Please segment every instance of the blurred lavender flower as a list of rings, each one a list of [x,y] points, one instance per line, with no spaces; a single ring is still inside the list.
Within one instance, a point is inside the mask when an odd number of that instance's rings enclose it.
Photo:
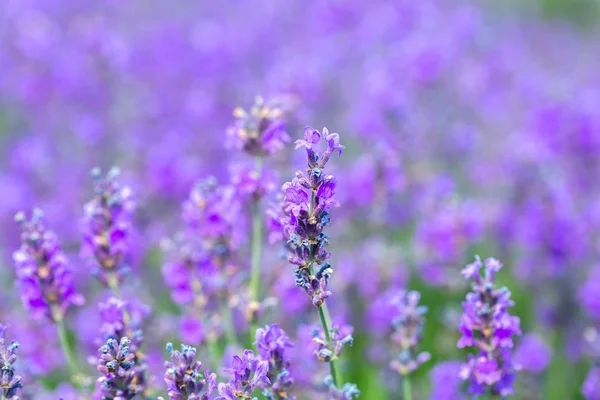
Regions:
[[[230,167],[230,179],[231,183],[236,189],[239,194],[243,196],[250,196],[253,201],[259,201],[266,195],[275,191],[278,185],[278,174],[272,169],[261,167],[259,171],[253,164],[236,164]]]
[[[100,168],[93,168],[91,172],[94,182],[95,197],[84,206],[85,214],[83,221],[83,239],[81,249],[81,255],[89,262],[98,278],[104,286],[116,287],[123,282],[130,269],[132,221],[136,205],[131,188],[120,184],[117,179],[120,174],[120,170],[113,166],[103,178]]]
[[[55,233],[44,226],[42,210],[34,209],[31,217],[28,221],[23,211],[16,214],[15,219],[21,226],[21,247],[13,253],[13,258],[16,265],[18,282],[21,289],[21,298],[26,309],[36,318],[44,316],[56,322],[63,319],[70,307],[84,304],[84,299],[82,295],[76,292],[73,275],[67,264],[66,258]]]
[[[9,345],[6,340],[6,333],[7,327],[1,324],[0,325],[0,387],[2,396],[2,399],[11,400],[18,400],[19,398],[17,393],[23,386],[20,375],[15,375],[15,370],[13,365],[17,359],[16,351],[20,345],[17,341],[12,341]]]
[[[457,400],[466,398],[460,392],[462,381],[459,374],[463,363],[459,361],[445,361],[440,363],[439,363],[431,370],[430,375],[432,390],[429,397],[430,400]]]
[[[228,136],[227,147],[240,149],[251,155],[258,156],[266,156],[272,154],[283,147],[290,139],[285,130],[285,123],[282,118],[284,113],[283,104],[278,100],[274,100],[267,102],[262,97],[256,97],[254,104],[248,112],[239,107],[234,110],[233,115],[237,120],[235,124],[229,128],[227,132]]]
[[[181,351],[173,350],[173,343],[168,343],[166,347],[171,357],[171,361],[166,361],[165,366],[166,370],[164,378],[167,385],[167,394],[170,400],[206,400],[210,399],[211,393],[217,388],[216,374],[211,372],[207,369],[203,375],[201,372],[202,363],[196,360],[196,348],[182,344]]]
[[[248,400],[253,399],[252,394],[255,389],[261,385],[271,385],[268,377],[269,367],[269,362],[255,356],[253,350],[245,350],[242,357],[234,356],[231,368],[224,369],[224,371],[233,374],[233,378],[227,383],[219,383],[218,388],[219,396],[214,400]]]
[[[112,399],[125,400],[132,399],[143,392],[143,387],[138,380],[139,376],[136,371],[135,354],[129,350],[130,341],[126,336],[118,340],[111,338],[99,350],[100,356],[98,362],[97,369],[104,375],[98,379],[99,389],[102,400],[114,400]]]
[[[99,304],[99,312],[101,317],[102,323],[100,330],[103,335],[103,341],[112,338],[119,341],[124,337],[128,337],[128,347],[130,352],[141,358],[142,356],[140,349],[143,344],[143,339],[142,324],[149,314],[150,310],[148,306],[140,303],[129,301],[124,301],[115,297],[110,297],[108,300]],[[136,359],[136,362],[140,361]]]
[[[529,333],[522,337],[515,351],[514,357],[514,361],[522,367],[522,370],[535,374],[540,374],[546,370],[552,359],[552,351],[545,341],[539,334]]]
[[[328,280],[333,271],[327,261],[331,255],[326,249],[329,239],[322,230],[330,222],[329,213],[330,209],[339,205],[335,198],[336,177],[329,175],[324,175],[323,170],[331,156],[336,150],[340,155],[344,147],[339,143],[339,135],[335,133],[330,134],[325,127],[322,133],[307,126],[304,132],[304,139],[296,141],[296,148],[305,147],[308,157],[308,176],[297,170],[296,177],[283,185],[286,216],[283,220],[285,235],[288,239],[293,251],[288,258],[290,263],[297,266],[296,275],[296,282],[297,286],[304,288],[315,306],[320,307],[331,294],[327,287]],[[323,136],[326,140],[328,149],[321,155],[314,151],[314,146],[318,144]],[[315,266],[319,267],[315,274]]]
[[[400,347],[401,353],[396,359],[392,360],[390,364],[393,369],[404,376],[410,374],[414,371],[423,363],[427,361],[431,358],[430,354],[426,352],[417,353],[417,348],[422,339],[424,321],[424,316],[427,311],[427,307],[418,305],[420,294],[414,290],[407,292],[402,292],[396,297],[391,300],[393,306],[397,308],[398,315],[392,322],[394,331],[392,335],[392,341]]]
[[[594,365],[590,370],[581,388],[581,392],[586,400],[600,400],[600,367]]]
[[[331,376],[327,376],[324,381],[324,382],[329,389],[328,396],[328,400],[349,400],[360,397],[360,392],[355,384],[349,383],[344,384],[342,388],[337,388],[333,381],[333,379]]]
[[[276,323],[256,330],[256,345],[259,356],[263,361],[267,361],[269,369],[267,375],[269,383],[263,382],[259,383],[259,387],[263,388],[263,395],[269,400],[294,400],[296,396],[290,396],[289,391],[294,382],[289,370],[291,364],[288,355],[285,354],[285,350],[294,346],[287,335]]]
[[[513,336],[521,334],[519,318],[510,315],[507,309],[515,304],[510,299],[510,291],[505,287],[498,289],[494,286],[495,273],[502,269],[502,264],[494,258],[487,258],[483,264],[477,255],[474,263],[468,264],[461,272],[466,279],[473,279],[472,290],[466,297],[466,301],[462,303],[464,312],[461,318],[459,328],[461,335],[457,345],[459,348],[474,347],[480,352],[475,356],[469,354],[469,361],[461,371],[461,378],[471,380],[470,390],[473,395],[483,395],[487,388],[502,396],[507,396],[513,394],[513,383],[515,379],[515,371],[519,370],[520,366],[513,362],[511,352],[513,345]],[[484,274],[479,273],[484,267]]]

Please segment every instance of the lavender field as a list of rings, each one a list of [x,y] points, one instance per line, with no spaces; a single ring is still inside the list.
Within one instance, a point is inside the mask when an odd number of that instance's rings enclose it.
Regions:
[[[0,0],[0,400],[146,400],[323,400],[600,399],[600,21],[594,1],[347,0],[302,1]]]

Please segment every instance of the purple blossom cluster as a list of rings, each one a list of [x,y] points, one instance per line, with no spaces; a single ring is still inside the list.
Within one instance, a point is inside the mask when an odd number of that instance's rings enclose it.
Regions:
[[[15,341],[8,343],[6,337],[7,326],[0,325],[0,380],[1,398],[8,400],[19,400],[18,392],[22,387],[21,376],[17,375],[14,366],[17,359],[16,351],[19,347],[19,343]]]
[[[182,344],[181,351],[174,350],[172,344],[168,343],[166,347],[171,357],[171,361],[165,361],[165,381],[167,385],[167,394],[170,400],[209,400],[212,392],[216,390],[217,385],[216,380],[216,374],[206,370],[203,375],[201,371],[202,366],[201,362],[196,360],[196,348]]]
[[[459,348],[474,347],[478,352],[474,355],[469,355],[468,363],[463,367],[460,373],[462,378],[470,380],[470,392],[475,395],[483,395],[487,389],[504,397],[513,394],[513,384],[515,380],[515,372],[521,368],[512,358],[513,337],[521,334],[519,318],[509,314],[509,308],[514,306],[514,302],[510,299],[511,293],[506,287],[496,288],[494,282],[496,273],[500,271],[502,265],[497,259],[489,258],[482,262],[478,255],[475,261],[464,268],[461,272],[466,279],[473,279],[472,292],[468,293],[463,304],[464,313],[461,315],[459,328],[461,336],[457,344]]]

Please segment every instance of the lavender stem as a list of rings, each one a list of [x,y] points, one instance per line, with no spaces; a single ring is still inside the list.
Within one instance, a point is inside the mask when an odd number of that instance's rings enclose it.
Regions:
[[[403,378],[403,385],[402,383],[403,389],[403,399],[406,400],[412,400],[412,390],[410,376],[406,374]]]
[[[262,230],[260,210],[260,200],[255,198],[253,202],[252,219],[252,255],[251,278],[250,284],[251,298],[252,302],[258,302],[260,293],[260,262],[261,248]],[[262,156],[255,156],[255,166],[257,174],[260,174],[262,170]]]
[[[66,358],[71,374],[71,379],[76,387],[79,386],[77,382],[77,376],[79,373],[79,369],[71,347],[68,341],[67,337],[67,333],[63,318],[60,314],[56,308],[54,311],[55,316],[55,321],[57,328],[58,333],[61,346]]]
[[[323,328],[326,340],[330,348],[333,348],[333,346],[330,334],[330,321],[329,314],[326,303],[323,303],[319,308],[318,306],[320,320]],[[329,362],[330,368],[330,372],[334,383],[336,387],[340,387],[342,380],[341,375],[337,366],[337,360],[332,358]]]

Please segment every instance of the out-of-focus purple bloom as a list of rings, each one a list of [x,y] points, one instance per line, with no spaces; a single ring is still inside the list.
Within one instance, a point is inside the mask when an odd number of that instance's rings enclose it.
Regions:
[[[166,371],[164,377],[167,387],[167,394],[170,400],[208,400],[212,392],[217,388],[216,374],[206,370],[203,375],[201,371],[202,363],[196,360],[196,348],[182,344],[181,351],[173,350],[173,343],[168,343],[166,347],[171,357],[171,361],[166,361],[165,364]]]
[[[55,233],[44,226],[42,212],[38,209],[34,209],[31,218],[27,220],[25,214],[21,212],[14,217],[21,227],[21,247],[13,253],[23,304],[30,312],[33,317],[46,317],[56,321],[61,320],[70,308],[84,303],[84,297],[76,291],[73,276]]]
[[[139,380],[139,375],[136,370],[135,354],[129,350],[130,341],[126,336],[118,340],[111,338],[99,350],[100,356],[98,361],[97,370],[103,374],[98,380],[99,390],[102,400],[114,400],[112,399],[127,400],[132,399],[138,395],[143,393],[144,387]]]
[[[429,396],[429,400],[457,400],[466,398],[461,393],[461,388],[462,380],[459,374],[463,363],[459,361],[445,361],[440,363],[439,363],[431,370],[430,375],[432,390]]]
[[[323,382],[329,387],[328,398],[330,400],[351,400],[360,396],[360,392],[355,384],[349,383],[344,384],[342,388],[337,388],[335,385],[331,376],[327,376]]]
[[[595,266],[590,272],[587,277],[587,278],[579,289],[578,296],[582,306],[589,316],[594,319],[600,321],[600,297],[598,294],[598,287],[600,287],[600,266]]]
[[[600,400],[600,367],[594,367],[590,369],[590,370],[582,386],[581,391],[586,400]]]
[[[269,363],[256,356],[252,350],[245,350],[242,357],[234,356],[231,368],[224,369],[224,371],[233,374],[233,378],[227,383],[219,383],[218,388],[219,396],[214,400],[229,400],[252,399],[253,390],[263,384],[269,385],[270,383],[268,376],[269,368]]]
[[[391,304],[396,307],[395,313],[397,313],[392,322],[394,331],[392,335],[392,341],[400,347],[400,353],[398,357],[391,361],[390,365],[396,371],[402,375],[407,375],[413,372],[423,363],[430,359],[430,354],[427,352],[418,353],[417,348],[422,339],[424,322],[425,322],[424,316],[427,311],[427,307],[418,305],[420,294],[414,290],[407,292],[400,292],[397,297],[391,299]]]
[[[531,333],[523,336],[515,350],[514,361],[520,365],[524,371],[536,374],[542,373],[548,366],[552,358],[552,351],[541,336],[537,334]]]
[[[266,195],[277,190],[278,182],[278,175],[274,170],[267,168],[261,168],[259,172],[253,164],[235,164],[230,169],[230,182],[242,196],[250,196],[254,201],[258,201]]]
[[[325,127],[323,133],[306,126],[304,133],[304,139],[296,141],[296,148],[305,147],[308,157],[308,166],[307,175],[298,170],[294,179],[283,186],[286,217],[282,219],[284,226],[284,231],[293,252],[287,257],[290,263],[297,266],[296,273],[296,282],[297,286],[304,288],[315,306],[320,307],[331,294],[327,287],[328,280],[333,271],[327,261],[331,255],[326,249],[329,239],[322,230],[330,222],[329,211],[339,203],[334,199],[337,181],[333,175],[325,175],[323,171],[329,159],[334,152],[341,154],[343,147],[339,142],[339,135],[335,133],[330,134]],[[328,146],[322,154],[317,153],[314,148],[320,141],[323,136]]]
[[[488,387],[503,397],[513,394],[513,382],[515,378],[515,371],[519,370],[520,366],[513,362],[511,352],[513,345],[513,336],[521,334],[519,318],[510,315],[507,310],[515,304],[510,299],[510,291],[506,288],[496,288],[494,284],[495,274],[502,268],[502,264],[494,258],[487,258],[483,264],[477,255],[475,261],[467,265],[462,271],[463,277],[473,280],[472,291],[466,295],[466,300],[462,304],[464,312],[460,320],[459,328],[461,335],[457,345],[459,348],[474,347],[478,350],[477,356],[469,355],[469,362],[461,369],[461,378],[471,380],[470,390],[472,394],[477,395],[483,394]]]
[[[6,333],[7,327],[1,324],[0,325],[0,388],[2,391],[2,398],[8,400],[19,400],[18,393],[19,389],[23,387],[20,376],[15,374],[15,370],[13,365],[17,359],[16,351],[20,345],[17,341],[12,341],[9,345],[6,340]]]
[[[236,119],[236,123],[227,130],[228,138],[227,145],[231,148],[236,148],[244,151],[251,155],[258,156],[266,156],[272,154],[283,147],[290,139],[285,130],[285,123],[283,119],[284,110],[282,103],[278,100],[274,100],[266,102],[263,98],[257,97],[254,104],[248,112],[239,107],[234,110],[233,115]]]
[[[289,370],[291,364],[285,350],[294,346],[285,332],[276,324],[256,329],[256,345],[260,359],[268,362],[269,370],[267,375],[269,383],[263,382],[258,385],[263,389],[263,395],[269,400],[283,400],[288,399],[292,400],[296,398],[289,395],[289,391],[294,382]]]
[[[120,184],[117,179],[120,174],[120,170],[113,166],[103,178],[100,168],[94,168],[91,173],[94,180],[95,197],[84,206],[83,232],[83,239],[81,249],[81,255],[89,262],[102,284],[106,286],[113,286],[121,284],[130,270],[132,222],[136,205],[131,188]]]

